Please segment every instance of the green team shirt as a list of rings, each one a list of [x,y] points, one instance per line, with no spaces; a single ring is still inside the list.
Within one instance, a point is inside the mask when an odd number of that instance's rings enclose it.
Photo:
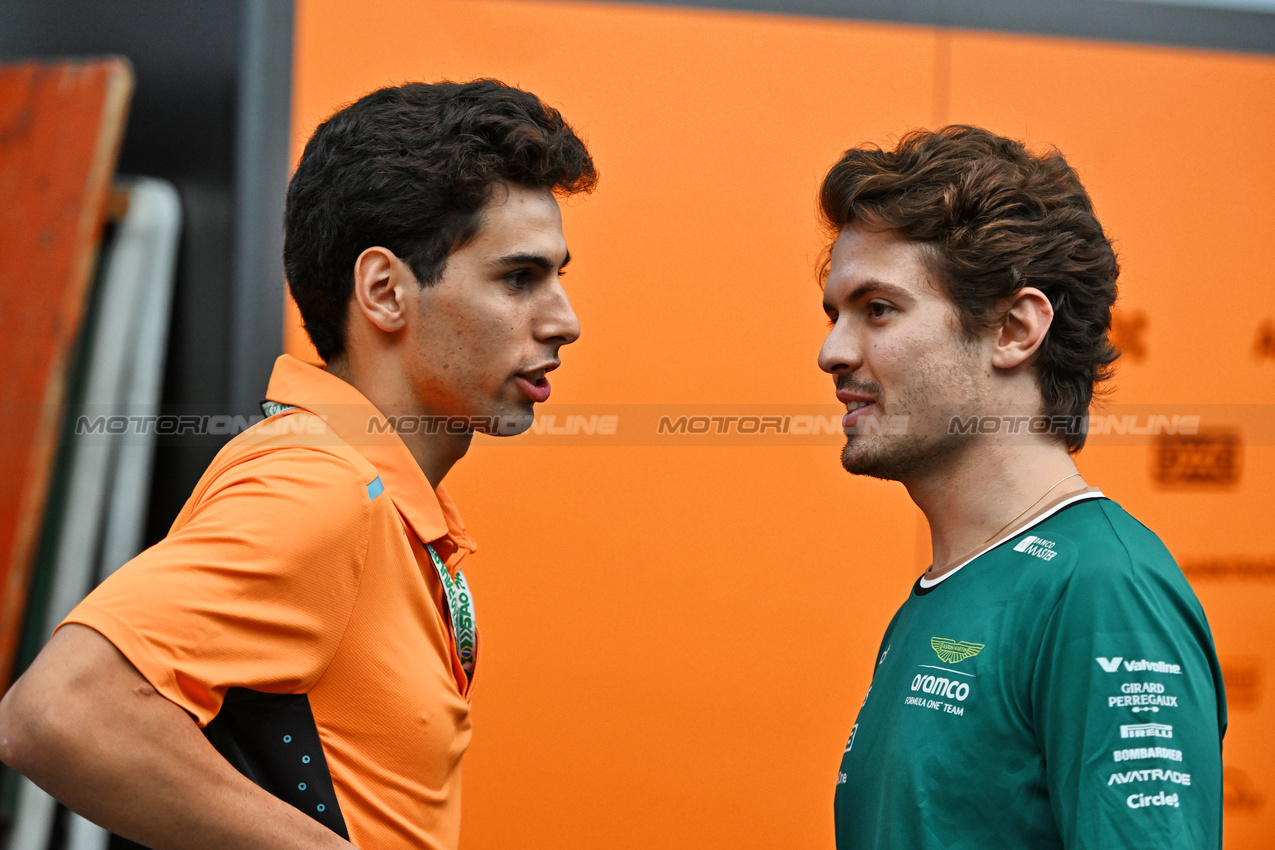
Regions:
[[[873,679],[845,748],[834,802],[838,850],[920,850],[924,848],[1066,848],[1072,850],[1220,848],[1222,800],[1221,740],[1227,725],[1222,680],[1204,610],[1161,540],[1100,493],[1092,489],[1053,504],[1032,521],[934,582],[919,581],[890,624],[879,649]]]

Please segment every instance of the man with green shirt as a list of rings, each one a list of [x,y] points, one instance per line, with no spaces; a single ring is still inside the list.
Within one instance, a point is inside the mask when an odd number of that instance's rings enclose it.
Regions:
[[[1107,338],[1118,270],[1115,255],[1078,177],[1056,150],[1042,155],[980,129],[956,126],[906,135],[894,150],[848,150],[824,180],[819,201],[833,241],[824,268],[824,308],[832,326],[818,358],[846,407],[843,464],[849,472],[900,481],[930,522],[933,559],[886,630],[876,657],[873,679],[848,739],[838,776],[834,803],[838,850],[952,848],[1221,848],[1221,740],[1227,725],[1222,680],[1205,614],[1178,567],[1157,537],[1081,477],[1071,456],[1083,446],[1089,402],[1117,356]]]

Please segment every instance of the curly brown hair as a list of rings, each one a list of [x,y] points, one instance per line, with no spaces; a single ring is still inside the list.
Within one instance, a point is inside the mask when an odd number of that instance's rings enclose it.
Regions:
[[[558,112],[533,94],[488,78],[467,82],[413,83],[376,90],[329,117],[311,136],[289,186],[286,202],[284,264],[289,286],[317,352],[326,362],[344,352],[347,311],[352,292],[354,262],[362,251],[375,245],[387,248],[406,261],[422,286],[439,282],[449,255],[477,235],[483,208],[498,185],[513,184],[565,196],[592,191],[598,175],[586,146]]]
[[[952,125],[934,132],[919,130],[905,135],[891,152],[869,145],[848,150],[822,181],[819,208],[831,242],[848,225],[893,230],[922,245],[930,269],[956,307],[966,334],[998,326],[1005,317],[997,308],[1024,285],[1040,289],[1053,305],[1054,319],[1034,359],[1045,416],[1085,417],[1097,386],[1111,377],[1111,365],[1118,356],[1108,338],[1119,270],[1115,252],[1096,217],[1090,199],[1075,172],[1056,148],[1037,156],[1020,143],[972,126]],[[1080,450],[1086,438],[1083,429],[1069,429],[1065,436],[1070,452]],[[819,279],[826,281],[830,256],[825,253]]]

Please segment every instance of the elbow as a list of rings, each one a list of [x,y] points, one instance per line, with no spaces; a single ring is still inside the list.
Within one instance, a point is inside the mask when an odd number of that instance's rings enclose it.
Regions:
[[[87,752],[102,744],[106,737],[99,718],[113,710],[118,692],[138,675],[108,641],[89,628],[67,625],[54,636],[0,702],[0,760],[49,791],[51,784],[60,785],[83,769]]]
[[[24,721],[21,688],[16,682],[0,700],[0,761],[12,768],[25,773],[23,767],[29,759],[28,753],[31,748],[28,743],[27,725]]]
[[[41,764],[60,748],[60,739],[58,718],[64,714],[59,708],[58,701],[46,692],[42,693],[29,682],[19,679],[0,701],[0,762],[28,776],[38,772]]]

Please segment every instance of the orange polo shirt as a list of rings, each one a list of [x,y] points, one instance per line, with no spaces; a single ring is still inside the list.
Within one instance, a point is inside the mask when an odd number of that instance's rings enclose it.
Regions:
[[[459,841],[461,760],[471,736],[468,680],[457,655],[444,590],[423,543],[431,543],[453,577],[475,546],[445,490],[433,490],[409,451],[374,406],[346,382],[287,355],[277,360],[266,397],[297,408],[271,417],[232,440],[214,459],[166,537],[108,578],[65,620],[91,627],[109,639],[159,692],[189,712],[228,759],[266,788],[369,850],[456,848]]]

